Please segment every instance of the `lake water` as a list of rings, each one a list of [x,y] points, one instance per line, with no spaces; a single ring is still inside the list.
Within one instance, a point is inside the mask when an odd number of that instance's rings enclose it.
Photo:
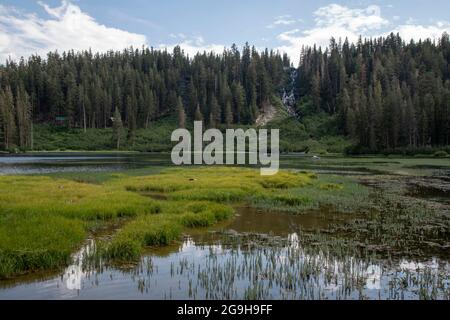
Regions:
[[[170,165],[170,154],[164,154],[114,153],[74,153],[66,152],[64,153],[54,153],[36,154],[12,156],[8,155],[0,155],[0,175],[25,174],[43,174],[63,172],[104,172],[143,168],[151,166],[165,166]]]
[[[263,212],[255,209],[239,207],[235,219],[206,230],[197,230],[191,234],[186,234],[182,242],[167,247],[150,249],[136,265],[116,267],[98,262],[94,265],[86,263],[88,254],[96,248],[92,238],[74,256],[74,263],[59,273],[26,276],[7,281],[0,281],[0,299],[241,299],[419,299],[424,293],[437,299],[448,299],[450,264],[435,258],[429,260],[415,261],[403,259],[388,263],[372,261],[368,259],[344,254],[336,254],[322,248],[303,244],[302,237],[303,232],[326,228],[330,223],[339,224],[355,217],[343,215],[324,215],[319,212],[311,212],[304,215],[295,216],[279,212]]]
[[[31,174],[70,173],[83,172],[106,172],[153,167],[160,167],[173,166],[169,153],[111,153],[56,152],[48,153],[22,154],[16,155],[0,154],[0,175]],[[287,168],[302,169],[325,173],[347,175],[354,175],[352,174],[365,175],[375,173],[376,170],[369,169],[361,165],[357,166],[349,163],[342,163],[339,161],[330,161],[330,157],[326,161],[307,155],[290,154],[290,155],[280,155],[280,167]]]

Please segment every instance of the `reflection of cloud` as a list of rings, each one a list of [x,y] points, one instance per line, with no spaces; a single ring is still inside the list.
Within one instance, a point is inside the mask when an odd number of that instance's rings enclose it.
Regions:
[[[66,285],[68,290],[80,290],[81,288],[81,284],[83,276],[84,275],[82,271],[81,266],[77,265],[72,265],[67,268],[65,272],[67,276]]]
[[[291,233],[293,234],[289,234],[288,239],[289,246],[293,249],[299,249],[300,245],[300,243],[299,238],[297,233]]]
[[[436,258],[426,262],[418,262],[403,260],[400,263],[399,267],[403,270],[415,271],[427,269],[431,269],[435,270],[439,268],[439,264]]]
[[[89,240],[91,241],[73,256],[73,264],[67,267],[64,273],[67,278],[66,281],[66,285],[67,289],[72,290],[81,290],[82,285],[82,281],[86,276],[88,272],[84,272],[82,267],[83,263],[83,258],[92,250],[94,245],[94,240]]]
[[[366,272],[367,276],[366,283],[366,288],[370,290],[380,290],[381,288],[381,280],[382,270],[380,266],[376,265],[370,265],[369,267],[368,265]]]

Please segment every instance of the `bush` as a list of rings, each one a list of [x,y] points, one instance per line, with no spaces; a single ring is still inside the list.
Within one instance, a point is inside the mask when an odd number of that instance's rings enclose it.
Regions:
[[[447,157],[448,155],[446,151],[440,150],[441,151],[437,151],[432,155],[435,157]]]

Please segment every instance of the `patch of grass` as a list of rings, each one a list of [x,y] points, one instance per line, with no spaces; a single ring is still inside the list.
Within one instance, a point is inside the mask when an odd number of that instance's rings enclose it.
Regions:
[[[319,188],[323,190],[342,190],[344,188],[342,184],[329,183],[319,184]]]
[[[115,260],[133,260],[139,257],[143,248],[146,246],[158,246],[167,245],[180,236],[182,230],[181,226],[174,217],[156,216],[142,216],[129,223],[120,230],[118,232],[110,243],[106,246],[106,256]]]
[[[229,206],[213,203],[196,202],[198,203],[191,203],[186,207],[187,213],[183,214],[180,221],[183,226],[191,228],[196,227],[207,227],[224,220],[230,217],[233,213],[233,209]]]
[[[31,270],[44,270],[55,269],[64,266],[70,262],[71,254],[81,242],[85,239],[86,233],[83,224],[80,220],[75,220],[46,214],[34,215],[23,214],[19,216],[2,216],[0,224],[0,279],[9,275],[25,272]]]
[[[42,176],[6,176],[0,178],[0,202],[1,206],[0,217],[6,215],[40,214],[55,215],[85,220],[95,220],[102,219],[106,220],[119,217],[132,217],[142,214],[149,214],[158,211],[157,203],[152,199],[143,197],[133,192],[128,192],[122,188],[112,184],[97,185],[61,179],[57,180]]]
[[[233,213],[232,204],[245,202],[254,207],[275,208],[301,214],[302,210],[329,204],[348,204],[352,209],[358,197],[364,203],[366,194],[363,186],[356,187],[354,182],[333,178],[323,178],[307,172],[280,171],[276,176],[261,176],[258,169],[222,167],[182,168],[168,169],[156,175],[129,175],[116,173],[87,181],[44,176],[8,176],[0,177],[0,268],[0,278],[15,274],[40,269],[56,268],[67,264],[70,260],[70,255],[84,240],[88,231],[94,226],[99,227],[115,220],[125,221],[123,227],[114,234],[111,241],[100,246],[102,257],[113,260],[136,260],[146,246],[164,246],[177,239],[186,228],[207,227],[230,217]],[[156,200],[146,196],[150,191],[162,196]]]
[[[160,204],[155,201],[111,184],[97,185],[41,176],[5,176],[0,178],[0,245],[0,278],[14,274],[43,269],[52,269],[66,265],[70,260],[70,255],[82,242],[86,236],[86,230],[96,221],[105,222],[112,219],[131,218],[141,215],[150,215],[160,212]]]

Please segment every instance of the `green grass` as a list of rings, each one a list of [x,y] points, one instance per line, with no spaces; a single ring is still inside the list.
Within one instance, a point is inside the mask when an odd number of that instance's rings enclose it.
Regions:
[[[0,278],[10,275],[25,272],[29,270],[47,270],[62,267],[70,263],[71,258],[71,254],[86,237],[86,232],[82,221],[67,218],[59,216],[43,215],[1,216],[0,231]]]
[[[304,209],[329,203],[334,193],[337,200],[354,195],[353,185],[344,183],[341,188],[329,187],[333,181],[323,180],[312,173],[281,171],[276,176],[261,177],[258,169],[221,167],[168,169],[154,175],[139,175],[142,171],[130,173],[92,174],[91,178],[66,174],[47,176],[0,176],[0,271],[0,277],[6,277],[21,273],[44,269],[56,269],[69,263],[71,254],[81,245],[89,232],[116,220],[124,222],[123,227],[113,235],[112,240],[101,247],[104,258],[115,260],[132,260],[137,258],[145,247],[166,245],[177,239],[185,229],[211,226],[232,216],[234,204],[245,202],[256,207],[275,207],[297,213]],[[161,196],[153,199],[148,193]]]
[[[41,176],[5,176],[0,178],[0,245],[0,278],[19,273],[44,269],[54,269],[65,265],[70,262],[70,256],[83,241],[86,237],[88,229],[97,224],[101,226],[105,222],[116,219],[131,218],[144,215],[156,214],[161,210],[160,204],[153,200],[109,184],[97,185]]]

